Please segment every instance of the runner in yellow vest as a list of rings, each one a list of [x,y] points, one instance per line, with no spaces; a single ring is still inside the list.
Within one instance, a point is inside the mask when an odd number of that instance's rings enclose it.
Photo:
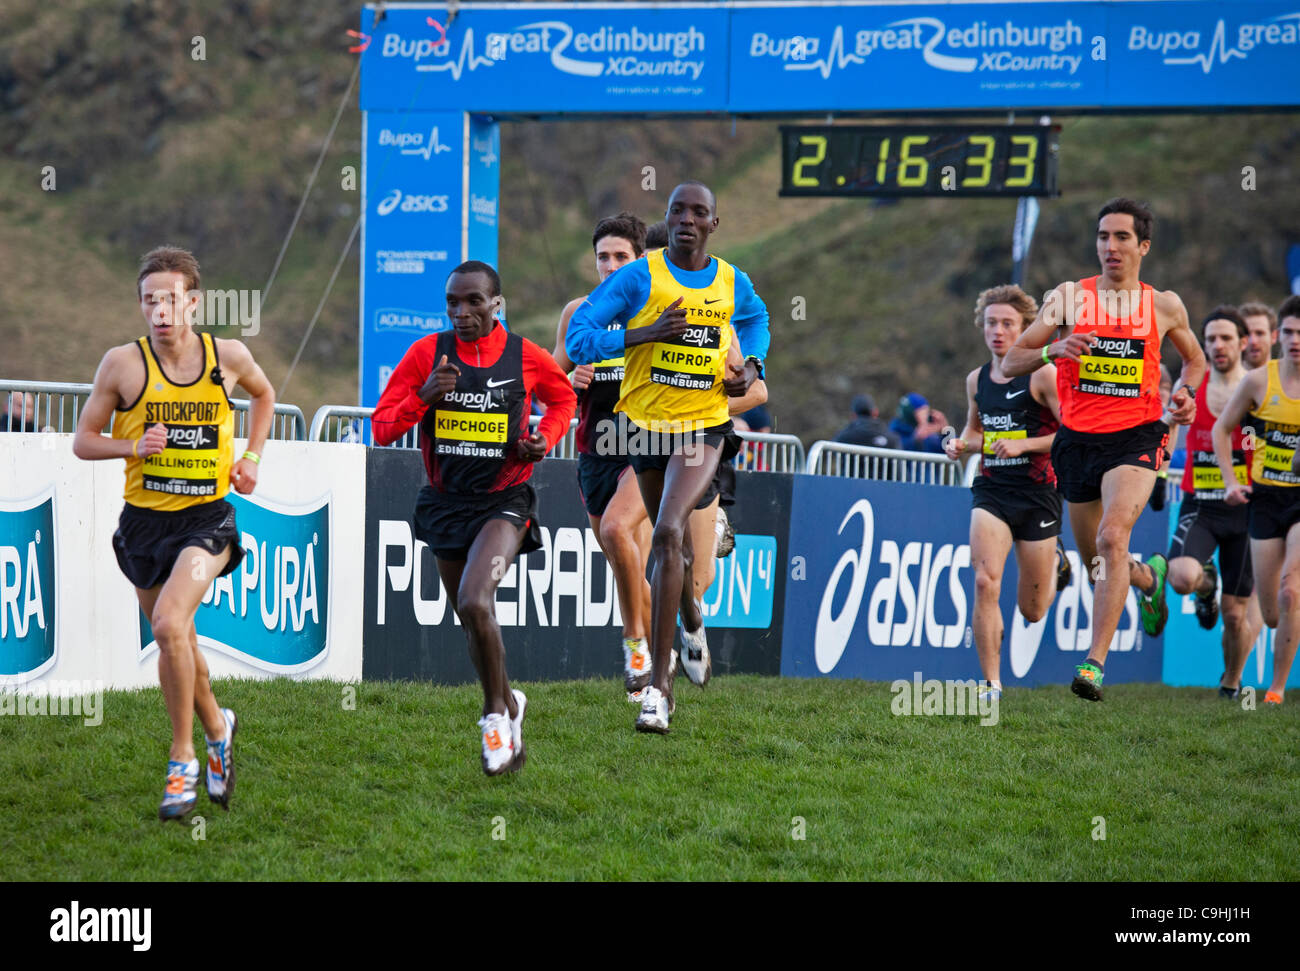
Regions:
[[[188,251],[162,246],[144,256],[137,280],[137,298],[150,331],[145,338],[110,349],[102,360],[75,435],[74,454],[85,460],[126,459],[125,505],[113,543],[120,568],[133,585],[159,645],[159,677],[173,732],[160,819],[181,818],[195,806],[199,766],[193,743],[193,718],[197,711],[207,740],[206,788],[211,801],[228,809],[235,782],[232,745],[238,722],[230,708],[219,708],[210,686],[208,669],[196,643],[195,614],[212,581],[235,570],[244,555],[233,507],[223,499],[232,485],[241,494],[251,493],[257,483],[259,458],[274,414],[274,390],[246,347],[237,341],[194,332],[193,317],[202,298],[198,263]],[[251,396],[249,447],[237,461],[233,455],[233,416],[229,396],[237,383]],[[112,418],[112,438],[100,433]]]

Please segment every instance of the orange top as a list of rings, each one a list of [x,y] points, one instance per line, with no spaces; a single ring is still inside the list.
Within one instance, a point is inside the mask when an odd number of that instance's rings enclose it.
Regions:
[[[1058,392],[1063,425],[1077,432],[1107,433],[1136,427],[1160,419],[1162,408],[1159,392],[1160,368],[1160,339],[1154,304],[1154,288],[1142,283],[1137,311],[1121,321],[1107,313],[1105,296],[1099,302],[1096,276],[1074,284],[1075,334],[1095,334],[1098,340],[1079,363],[1063,358],[1056,361]]]

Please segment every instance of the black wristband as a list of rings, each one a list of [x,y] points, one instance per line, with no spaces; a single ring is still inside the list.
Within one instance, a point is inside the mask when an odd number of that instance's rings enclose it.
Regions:
[[[744,363],[748,363],[752,362],[755,366],[756,370],[756,378],[760,380],[764,379],[764,363],[761,359],[754,355],[746,356]]]

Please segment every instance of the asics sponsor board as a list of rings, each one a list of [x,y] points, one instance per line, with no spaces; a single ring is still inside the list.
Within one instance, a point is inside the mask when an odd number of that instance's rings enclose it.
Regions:
[[[122,510],[123,462],[83,462],[71,454],[72,435],[4,435],[0,445],[0,602],[7,612],[4,637],[0,639],[0,681],[38,687],[45,682],[96,682],[112,689],[157,686],[157,647],[130,582],[120,572],[111,543]],[[253,499],[228,493],[248,556],[239,569],[209,587],[195,622],[212,677],[266,677],[280,675],[357,680],[361,675],[360,557],[348,552],[361,549],[365,449],[360,445],[274,442],[266,446]],[[22,563],[21,577],[11,567],[15,554]],[[354,516],[339,515],[341,509],[359,510]]]
[[[460,7],[450,24],[445,4],[390,7],[376,26],[373,5],[363,10],[360,29],[369,38],[362,59],[361,108],[543,113],[680,112],[787,112],[841,110],[1101,109],[1295,105],[1299,96],[1288,68],[1300,46],[1300,4],[1288,0],[1112,2],[1108,0],[978,3],[482,4]]]
[[[967,489],[807,476],[795,479],[790,521],[790,541],[781,671],[786,676],[851,677],[875,680],[906,678],[919,670],[927,677],[962,679],[980,677],[971,628],[975,584],[969,544],[970,493]],[[1002,584],[1001,609],[1008,621],[1003,667],[1003,683],[1021,685],[1068,682],[1090,646],[1093,595],[1067,529],[1065,537],[1075,576],[1041,621],[1029,625],[1014,607],[1018,576],[1013,556],[1008,561]],[[1129,592],[1107,665],[1107,682],[1161,680],[1162,642],[1142,634],[1135,594]],[[1133,549],[1144,549],[1164,541],[1165,515],[1147,512],[1134,530]]]
[[[1217,689],[1224,669],[1222,642],[1223,622],[1221,614],[1212,630],[1203,630],[1195,616],[1195,597],[1191,595],[1181,596],[1169,587],[1166,592],[1170,615],[1163,635],[1172,648],[1163,655],[1163,682],[1178,686],[1198,686]],[[1269,688],[1273,677],[1275,653],[1275,631],[1262,626],[1244,666],[1241,685],[1255,687],[1261,692]],[[1171,541],[1178,524],[1178,507],[1175,503],[1171,508],[1168,537]],[[1300,687],[1300,665],[1293,665],[1287,683],[1288,688]],[[1221,559],[1217,550],[1213,558],[1217,568]],[[1222,585],[1220,569],[1220,597]],[[1157,552],[1158,547],[1146,552]]]
[[[538,464],[530,481],[537,493],[542,549],[513,560],[503,574],[496,596],[496,617],[502,629],[511,677],[527,681],[618,676],[622,670],[622,616],[614,576],[590,526],[578,491],[575,461],[549,458]],[[443,586],[432,551],[412,533],[411,516],[418,491],[427,481],[419,451],[374,448],[369,454],[365,546],[365,678],[413,678],[449,683],[476,681],[463,632]],[[791,484],[789,476],[739,474],[737,507],[733,507],[738,540],[734,554],[719,562],[715,581],[702,600],[715,672],[777,673],[783,584],[776,565],[785,539],[781,511],[788,507]]]

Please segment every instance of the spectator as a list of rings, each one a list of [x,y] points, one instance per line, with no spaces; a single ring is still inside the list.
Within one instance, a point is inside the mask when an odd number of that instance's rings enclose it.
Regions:
[[[943,413],[931,408],[927,400],[921,394],[913,392],[900,398],[897,415],[888,427],[899,436],[902,449],[938,453],[943,453],[943,433],[948,424]]]
[[[38,431],[35,417],[36,403],[34,394],[21,392],[10,392],[6,414],[0,414],[0,431],[27,432],[34,432]]]
[[[842,443],[896,449],[901,449],[901,441],[898,435],[891,431],[879,417],[879,411],[871,395],[863,393],[855,396],[851,403],[856,418],[837,434],[834,441]]]

